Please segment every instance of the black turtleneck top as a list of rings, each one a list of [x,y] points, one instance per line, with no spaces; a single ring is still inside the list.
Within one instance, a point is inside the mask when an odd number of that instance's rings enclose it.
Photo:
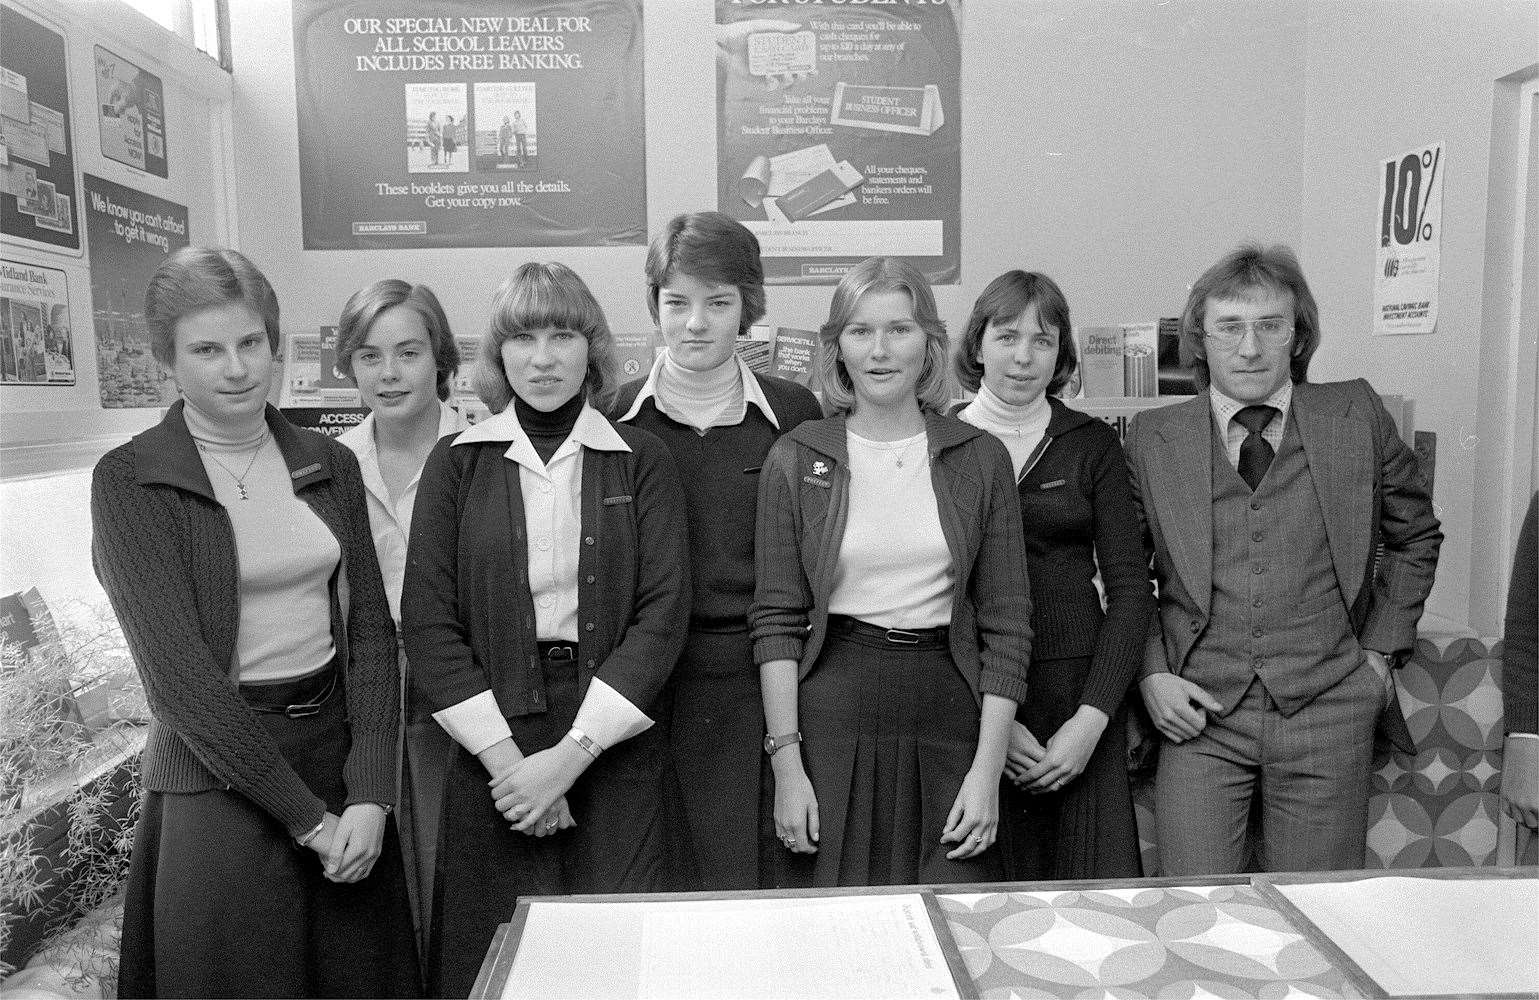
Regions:
[[[586,395],[580,391],[565,403],[551,411],[542,411],[529,405],[516,395],[512,398],[515,414],[520,426],[527,435],[541,461],[548,464],[554,454],[569,436],[584,405]]]

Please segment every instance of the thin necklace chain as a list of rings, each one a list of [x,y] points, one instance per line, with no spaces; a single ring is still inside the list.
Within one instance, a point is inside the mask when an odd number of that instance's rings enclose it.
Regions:
[[[195,441],[199,449],[234,480],[238,488],[240,501],[249,501],[249,494],[244,482],[245,478],[250,474],[256,460],[268,440],[269,433],[265,428],[254,449],[250,460],[244,471],[238,475],[228,466],[224,463],[200,441]]]
[[[917,444],[922,443],[923,435],[916,435],[898,442],[877,441],[869,439],[864,439],[894,460],[897,468],[904,468],[910,451]]]

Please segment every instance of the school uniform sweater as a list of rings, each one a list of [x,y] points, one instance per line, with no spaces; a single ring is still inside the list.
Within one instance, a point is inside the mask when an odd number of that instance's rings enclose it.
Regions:
[[[662,439],[680,469],[686,502],[694,598],[690,627],[710,631],[744,627],[754,588],[754,533],[761,469],[767,454],[777,438],[805,421],[819,419],[822,414],[815,397],[806,388],[786,379],[753,375],[779,426],[755,405],[746,406],[742,421],[732,426],[714,426],[703,433],[662,413],[651,395],[624,421]],[[611,412],[627,415],[648,380],[643,379],[627,384],[621,391]]]

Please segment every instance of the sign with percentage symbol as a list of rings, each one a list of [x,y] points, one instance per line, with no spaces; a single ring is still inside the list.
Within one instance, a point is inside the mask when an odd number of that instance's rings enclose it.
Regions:
[[[1439,142],[1381,161],[1380,174],[1379,227],[1374,284],[1374,335],[1391,335],[1431,333],[1437,324],[1443,180],[1446,167],[1444,143]]]

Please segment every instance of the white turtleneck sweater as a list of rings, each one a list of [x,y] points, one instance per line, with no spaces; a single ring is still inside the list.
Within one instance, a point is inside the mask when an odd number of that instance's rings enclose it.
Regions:
[[[239,574],[239,619],[233,676],[241,683],[275,682],[307,676],[328,665],[335,653],[331,630],[329,582],[341,559],[340,545],[320,517],[294,493],[289,469],[261,414],[249,427],[233,428],[219,424],[188,404],[183,415],[218,501],[227,511],[233,528]],[[244,483],[246,499],[242,499],[239,483]]]
[[[676,363],[666,351],[657,378],[655,398],[660,409],[668,416],[701,432],[715,426],[733,426],[743,421],[746,402],[742,376],[734,355],[722,364],[705,372],[687,369]]]
[[[1039,396],[1032,402],[1023,406],[1007,403],[991,391],[986,384],[981,384],[974,400],[957,413],[959,418],[996,436],[1005,444],[1012,458],[1016,479],[1020,478],[1030,456],[1042,439],[1051,418],[1052,412],[1045,394]]]

